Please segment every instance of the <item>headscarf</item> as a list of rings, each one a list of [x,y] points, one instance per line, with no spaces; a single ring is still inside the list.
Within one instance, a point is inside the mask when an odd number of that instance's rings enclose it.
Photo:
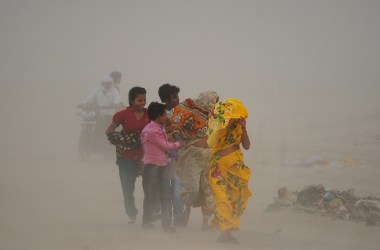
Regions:
[[[210,146],[214,146],[219,141],[219,137],[222,133],[224,129],[228,126],[230,119],[237,119],[241,118],[246,119],[248,118],[248,112],[245,106],[238,99],[232,98],[228,98],[227,100],[221,101],[217,103],[213,106],[209,115],[208,126],[208,142]]]
[[[215,91],[205,91],[200,93],[197,99],[194,99],[194,102],[198,108],[199,108],[207,114],[211,111],[212,106],[217,102],[219,96],[218,95]]]
[[[107,75],[108,76],[104,76],[101,81],[102,86],[103,85],[109,82],[113,83],[113,78],[112,77]]]

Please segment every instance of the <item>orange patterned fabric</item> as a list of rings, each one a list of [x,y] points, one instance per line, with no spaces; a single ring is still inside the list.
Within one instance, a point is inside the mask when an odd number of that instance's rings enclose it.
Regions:
[[[188,141],[201,138],[206,139],[207,137],[207,119],[208,113],[199,108],[192,99],[188,98],[175,107],[168,115],[169,124],[166,128],[168,135],[172,135],[173,133],[178,132],[181,136],[183,140]]]

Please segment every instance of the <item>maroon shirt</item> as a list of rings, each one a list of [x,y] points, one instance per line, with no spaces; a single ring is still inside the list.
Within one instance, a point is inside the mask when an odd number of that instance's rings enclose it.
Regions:
[[[139,121],[136,117],[133,111],[132,107],[127,107],[126,109],[118,112],[114,114],[113,119],[113,123],[118,126],[118,125],[122,125],[123,131],[128,133],[129,132],[135,132],[139,134],[141,137],[141,133],[143,129],[149,122],[149,120],[147,115],[147,111],[144,107],[144,114],[143,116]],[[124,158],[131,160],[136,160],[140,161],[143,155],[143,151],[142,147],[131,150],[125,152],[127,153],[124,154]]]

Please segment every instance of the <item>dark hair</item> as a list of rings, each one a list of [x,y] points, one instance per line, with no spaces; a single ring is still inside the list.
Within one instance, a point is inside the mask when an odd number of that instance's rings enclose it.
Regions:
[[[138,94],[139,95],[146,95],[146,89],[142,87],[134,87],[130,89],[128,96],[129,105],[132,106],[133,101],[134,101]]]
[[[177,94],[180,92],[180,88],[176,86],[172,85],[168,83],[161,85],[158,90],[158,93],[160,98],[162,102],[166,102],[169,101],[172,95]]]
[[[121,73],[117,71],[114,71],[110,73],[110,75],[113,79],[118,78],[116,79],[120,79],[122,75]]]
[[[166,110],[165,105],[161,103],[155,102],[151,102],[148,107],[147,112],[148,114],[148,118],[153,121],[157,119],[156,118],[165,114]]]

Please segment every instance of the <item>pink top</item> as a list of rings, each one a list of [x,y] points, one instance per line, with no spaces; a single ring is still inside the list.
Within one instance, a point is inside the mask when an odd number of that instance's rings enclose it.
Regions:
[[[166,133],[161,125],[153,121],[152,121],[146,125],[142,132],[141,136],[141,140],[143,147],[144,154],[142,160],[143,164],[152,164],[160,166],[164,166],[168,165],[168,150],[179,148],[180,146],[179,142],[168,142]]]

